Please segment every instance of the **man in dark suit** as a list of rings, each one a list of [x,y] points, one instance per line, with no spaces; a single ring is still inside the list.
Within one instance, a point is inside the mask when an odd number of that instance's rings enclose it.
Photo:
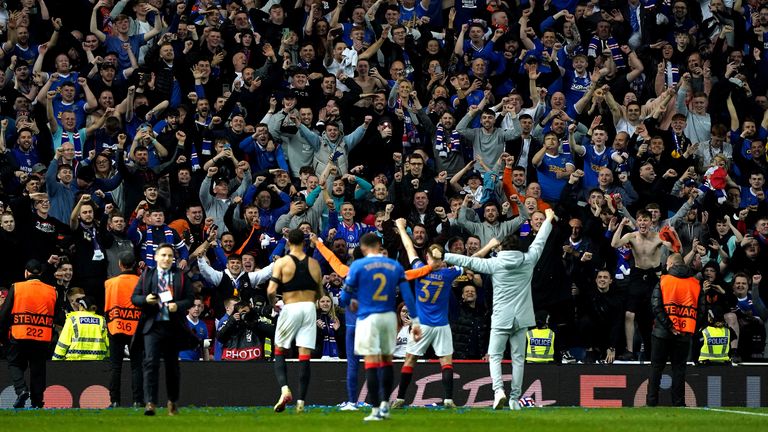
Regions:
[[[176,403],[179,396],[180,376],[178,354],[182,347],[179,342],[187,340],[187,331],[184,321],[186,312],[193,305],[193,291],[189,279],[184,276],[182,271],[172,267],[174,256],[174,245],[164,243],[158,246],[155,252],[157,267],[146,270],[139,280],[132,296],[132,302],[143,310],[139,329],[144,334],[145,357],[143,362],[146,406],[144,415],[154,416],[158,397],[158,381],[160,358],[164,359],[165,363],[168,400],[168,415],[176,415],[178,411]]]
[[[513,156],[514,160],[516,166],[521,166],[526,169],[526,183],[538,182],[536,170],[531,161],[534,154],[540,150],[542,146],[541,142],[532,136],[532,132],[534,124],[532,117],[528,114],[521,114],[519,118],[521,129],[521,136],[506,142],[505,148],[505,152]]]

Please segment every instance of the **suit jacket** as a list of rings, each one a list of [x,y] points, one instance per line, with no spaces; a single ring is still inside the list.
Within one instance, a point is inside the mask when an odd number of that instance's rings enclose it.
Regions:
[[[157,268],[150,268],[142,274],[134,290],[132,297],[133,304],[142,309],[142,314],[139,325],[139,328],[143,334],[148,334],[151,330],[155,322],[155,318],[159,310],[159,305],[149,305],[146,300],[147,295],[151,293],[158,294],[158,277]],[[179,269],[173,269],[171,273],[172,282],[173,300],[178,306],[177,311],[170,313],[170,320],[174,325],[174,330],[179,332],[178,335],[185,335],[188,333],[186,325],[184,321],[188,310],[194,303],[194,295],[190,280]]]
[[[542,145],[538,139],[531,137],[527,159],[526,174],[526,183],[528,184],[532,182],[538,182],[538,178],[536,170],[532,162],[532,157],[541,149]],[[511,155],[514,156],[516,165],[519,164],[520,156],[523,146],[523,137],[518,137],[507,142],[505,146],[505,151]]]

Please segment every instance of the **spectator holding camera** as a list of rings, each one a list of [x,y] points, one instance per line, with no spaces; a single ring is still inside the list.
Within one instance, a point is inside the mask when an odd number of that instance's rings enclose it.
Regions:
[[[247,302],[239,302],[233,305],[233,312],[226,321],[217,331],[217,341],[222,344],[221,361],[240,361],[263,360],[270,357],[272,353],[271,342],[274,338],[275,326],[269,315],[269,307],[265,307],[266,303],[261,303],[261,307],[253,307]]]

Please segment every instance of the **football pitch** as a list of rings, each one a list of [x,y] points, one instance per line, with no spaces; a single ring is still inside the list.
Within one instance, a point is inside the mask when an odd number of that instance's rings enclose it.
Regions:
[[[159,409],[156,417],[145,417],[141,409],[82,410],[78,409],[48,410],[0,410],[0,431],[78,431],[82,432],[113,431],[185,431],[298,431],[327,432],[370,430],[434,432],[481,432],[518,430],[536,432],[544,431],[591,432],[603,431],[698,432],[702,430],[763,431],[768,427],[768,408],[610,408],[596,409],[551,407],[543,408],[530,408],[514,412],[508,410],[474,409],[407,408],[393,411],[391,419],[375,423],[362,422],[365,411],[343,412],[334,407],[307,407],[306,413],[298,414],[289,410],[278,415],[267,407],[229,408],[198,408],[184,407],[176,417],[168,417],[165,409]]]

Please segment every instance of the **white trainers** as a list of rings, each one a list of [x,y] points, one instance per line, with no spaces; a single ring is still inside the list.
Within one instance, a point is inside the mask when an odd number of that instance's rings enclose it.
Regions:
[[[341,411],[356,411],[359,409],[355,406],[354,402],[347,401],[338,405]]]
[[[380,415],[378,408],[373,408],[370,414],[363,419],[365,422],[378,421],[383,421],[384,419],[385,418]]]
[[[504,391],[500,389],[495,392],[494,397],[493,409],[496,410],[501,410],[507,403],[507,397]]]
[[[299,414],[304,412],[305,404],[306,403],[302,400],[298,400],[297,399],[295,409],[296,407],[296,413]]]
[[[383,418],[384,419],[389,419],[390,417],[390,403],[386,401],[382,402],[381,403],[378,412],[379,416]]]
[[[283,412],[288,404],[293,401],[291,392],[286,385],[282,390],[281,396],[277,402],[274,407],[274,411],[278,413]]]
[[[393,401],[391,405],[391,409],[395,409],[402,408],[405,404],[405,403],[404,399],[399,399],[399,398],[394,401]]]
[[[520,403],[518,399],[516,399],[510,398],[509,403],[509,408],[514,411],[515,410],[522,410],[521,404]]]
[[[444,408],[449,409],[457,408],[456,407],[456,405],[452,399],[445,399],[443,403]]]

